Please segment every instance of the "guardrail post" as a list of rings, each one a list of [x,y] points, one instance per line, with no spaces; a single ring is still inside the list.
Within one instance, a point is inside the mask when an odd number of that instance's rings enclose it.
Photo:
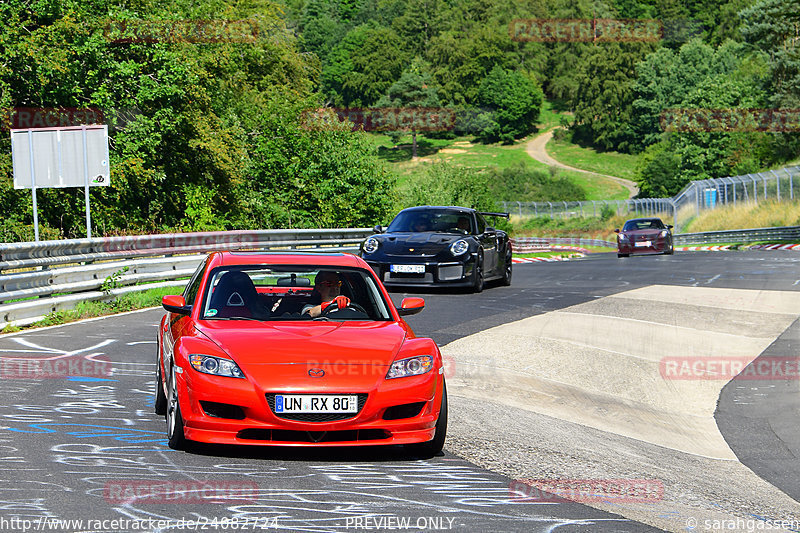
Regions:
[[[562,215],[562,219],[566,218],[568,214],[568,206],[566,201],[563,202],[565,207],[564,214]]]
[[[673,226],[676,232],[678,231],[677,210],[677,203],[671,200],[672,207],[673,211]]]
[[[790,193],[790,199],[794,200],[793,199],[793,175],[788,171],[790,170],[786,169],[787,174],[789,175]]]
[[[694,187],[695,191],[695,196],[696,212],[696,216],[699,216],[700,212],[700,203],[699,192],[699,188],[700,187],[696,186]]]
[[[551,202],[547,202],[550,208],[550,216],[552,220],[554,217],[553,210],[553,206]]]
[[[520,217],[522,217],[521,202],[517,201],[518,207],[518,212]]]
[[[780,201],[780,178],[777,173],[773,170],[771,170],[771,173],[775,176],[776,180],[777,188],[777,200]]]
[[[592,200],[593,210],[593,217],[597,217],[596,204],[594,200]]]

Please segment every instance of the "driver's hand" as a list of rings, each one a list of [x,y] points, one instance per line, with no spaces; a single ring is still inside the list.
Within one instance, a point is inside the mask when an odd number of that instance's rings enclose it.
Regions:
[[[350,305],[350,300],[347,296],[340,295],[335,298],[329,302],[323,302],[320,308],[322,312],[329,306],[335,302],[338,308],[339,309],[343,309]]]

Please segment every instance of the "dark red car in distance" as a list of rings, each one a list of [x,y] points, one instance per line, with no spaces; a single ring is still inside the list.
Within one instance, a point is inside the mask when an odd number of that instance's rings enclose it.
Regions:
[[[622,229],[614,229],[617,234],[618,257],[626,257],[632,254],[674,254],[673,238],[671,231],[672,225],[666,225],[658,218],[638,218],[629,220],[625,223]]]

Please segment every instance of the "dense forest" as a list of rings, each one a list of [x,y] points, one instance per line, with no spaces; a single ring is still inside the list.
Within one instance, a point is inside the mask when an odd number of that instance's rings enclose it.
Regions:
[[[445,107],[459,114],[454,129],[425,136],[471,134],[477,141],[510,143],[534,131],[543,98],[565,113],[571,140],[600,149],[642,154],[638,174],[643,197],[675,194],[688,180],[750,172],[797,157],[800,151],[798,132],[671,130],[664,127],[664,113],[675,109],[800,108],[800,12],[787,0],[289,0],[276,3],[260,0],[159,1],[155,0],[5,0],[0,6],[0,108],[6,117],[17,107],[101,109],[109,124],[112,186],[92,189],[93,219],[100,233],[251,228],[361,226],[383,221],[395,205],[393,176],[364,133],[311,111],[327,107]],[[518,38],[511,30],[516,19],[654,19],[662,29],[658,39],[562,42],[540,42]],[[5,218],[0,240],[30,239],[32,214],[30,191],[12,189],[10,139],[0,135],[0,196]],[[39,214],[47,237],[83,235],[83,191],[75,189],[39,190]],[[461,172],[452,168],[434,168],[415,192],[420,198],[454,198],[452,191],[503,178],[523,187],[509,172]],[[227,21],[246,21],[247,34],[208,36]],[[479,192],[473,204],[493,201]]]

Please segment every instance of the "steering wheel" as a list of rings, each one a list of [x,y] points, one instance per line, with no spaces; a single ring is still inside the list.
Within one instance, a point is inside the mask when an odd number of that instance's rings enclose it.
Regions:
[[[337,303],[334,301],[323,310],[321,312],[320,316],[326,316],[330,313],[340,310]],[[345,309],[351,308],[356,311],[360,312],[366,315],[369,315],[366,311],[362,306],[351,301],[349,305]]]

